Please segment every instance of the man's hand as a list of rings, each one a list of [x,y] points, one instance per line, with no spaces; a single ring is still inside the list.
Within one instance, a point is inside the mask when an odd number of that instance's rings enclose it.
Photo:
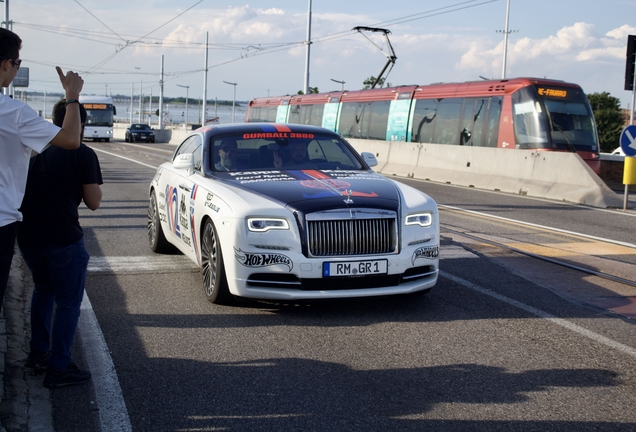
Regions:
[[[273,157],[274,155],[273,163],[275,168],[280,168],[282,165],[282,160],[277,151],[273,151]]]
[[[83,87],[84,82],[80,75],[72,71],[68,71],[65,75],[60,67],[56,65],[56,70],[59,76],[62,85],[65,91],[66,95],[66,99],[79,99],[79,96]]]

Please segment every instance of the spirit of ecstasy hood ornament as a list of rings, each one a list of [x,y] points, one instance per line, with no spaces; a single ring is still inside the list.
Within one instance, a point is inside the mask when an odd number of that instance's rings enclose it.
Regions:
[[[350,189],[344,191],[347,195],[347,199],[343,201],[347,204],[353,204],[353,200],[351,200],[352,192],[352,190]]]

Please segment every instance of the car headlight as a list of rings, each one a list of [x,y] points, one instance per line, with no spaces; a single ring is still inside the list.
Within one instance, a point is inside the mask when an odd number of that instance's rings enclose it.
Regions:
[[[255,232],[265,232],[271,230],[289,230],[289,225],[286,219],[264,218],[248,218],[247,222],[249,230]]]
[[[406,218],[405,225],[418,225],[424,227],[432,226],[431,225],[433,221],[432,214],[428,213],[420,213],[418,214],[408,215]]]

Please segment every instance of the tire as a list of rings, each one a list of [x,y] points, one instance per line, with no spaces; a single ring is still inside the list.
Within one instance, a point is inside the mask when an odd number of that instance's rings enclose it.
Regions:
[[[129,142],[130,141],[128,136],[126,134],[125,138],[125,142]]]
[[[232,304],[235,297],[230,294],[225,273],[223,258],[218,239],[217,232],[212,221],[208,219],[205,223],[201,236],[201,247],[202,269],[203,285],[205,294],[209,302],[217,304]]]
[[[110,142],[110,138],[105,138],[105,142]]]
[[[174,248],[166,239],[161,226],[155,192],[153,191],[150,196],[150,199],[148,211],[148,238],[150,247],[153,252],[160,253],[166,253],[174,251]]]
[[[153,143],[155,143],[155,138],[152,138],[150,142]]]

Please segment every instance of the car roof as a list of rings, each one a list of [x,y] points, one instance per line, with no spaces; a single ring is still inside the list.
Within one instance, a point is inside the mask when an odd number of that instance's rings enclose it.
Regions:
[[[266,132],[277,133],[318,133],[338,136],[337,133],[321,127],[309,125],[278,123],[233,123],[229,124],[222,124],[211,126],[203,126],[196,131],[209,131],[213,134],[252,133],[261,133]]]

